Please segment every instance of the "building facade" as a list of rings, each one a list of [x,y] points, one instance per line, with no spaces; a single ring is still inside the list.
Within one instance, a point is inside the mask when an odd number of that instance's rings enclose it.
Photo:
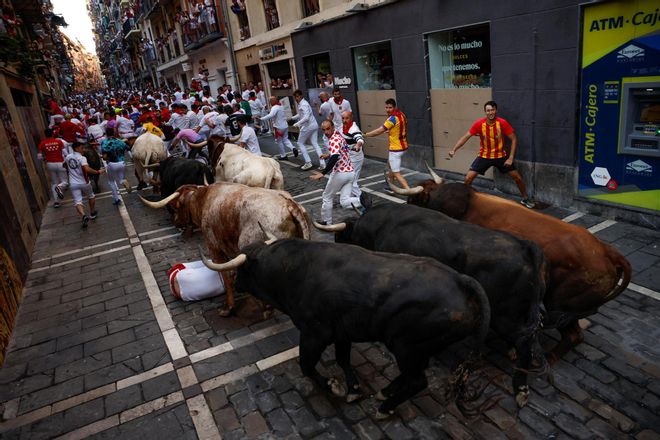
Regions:
[[[192,1],[184,0],[89,0],[89,12],[95,27],[98,54],[110,87],[130,89],[142,89],[149,87],[189,88],[195,77],[203,76],[208,78],[209,85],[213,91],[233,77],[231,57],[225,30],[221,4],[213,0]]]
[[[37,146],[43,135],[45,115],[42,106],[47,98],[64,99],[71,90],[72,72],[58,27],[64,24],[62,18],[52,14],[52,6],[49,0],[24,0],[18,1],[0,0],[0,201],[0,294],[0,364],[13,325],[25,279],[30,265],[30,259],[49,196],[46,174],[42,163],[37,160]]]
[[[480,146],[475,137],[450,161],[447,153],[476,119],[484,116],[483,104],[493,98],[498,104],[498,115],[510,121],[518,137],[516,163],[536,199],[565,206],[576,204],[601,212],[613,208],[619,213],[656,217],[660,211],[660,165],[657,161],[660,142],[660,76],[660,55],[658,37],[657,3],[649,0],[597,2],[567,1],[558,6],[555,2],[511,2],[496,5],[480,0],[469,8],[459,1],[402,0],[349,7],[333,20],[309,18],[309,23],[298,27],[290,37],[295,57],[296,84],[309,92],[310,99],[318,93],[317,74],[332,71],[335,84],[353,104],[364,132],[382,125],[385,98],[394,97],[408,117],[410,149],[403,163],[415,169],[424,169],[424,161],[457,178],[467,171]],[[384,158],[388,149],[385,138],[367,141],[366,153]],[[516,193],[512,180],[497,173],[484,176],[497,188]]]
[[[68,56],[71,62],[73,73],[73,82],[72,93],[79,94],[95,90],[99,90],[105,87],[105,83],[102,76],[98,58],[93,54],[87,52],[80,42],[72,40],[62,33],[63,42],[66,48]]]

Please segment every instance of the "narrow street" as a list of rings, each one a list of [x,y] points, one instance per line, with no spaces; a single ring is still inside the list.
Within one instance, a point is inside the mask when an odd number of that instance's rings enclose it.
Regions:
[[[512,367],[505,342],[490,334],[483,373],[491,380],[484,395],[500,397],[496,406],[469,420],[444,399],[443,386],[449,371],[461,361],[468,348],[462,344],[438,354],[427,371],[430,387],[399,407],[393,417],[382,421],[374,419],[376,400],[372,395],[399,373],[390,355],[380,344],[355,344],[350,359],[368,396],[352,405],[327,394],[302,377],[297,361],[298,332],[287,316],[277,312],[265,322],[245,307],[231,318],[221,318],[217,312],[225,297],[188,303],[175,299],[168,288],[167,271],[174,263],[198,260],[199,232],[186,239],[171,224],[167,211],[146,208],[134,193],[123,193],[124,206],[114,207],[105,178],[97,202],[99,217],[82,231],[68,195],[60,209],[48,206],[40,231],[15,328],[0,375],[0,435],[3,439],[80,438],[165,439],[260,438],[346,439],[479,438],[487,439],[586,438],[656,440],[660,433],[660,232],[551,206],[543,212],[584,227],[625,254],[635,269],[632,282],[625,292],[582,323],[586,340],[550,369],[549,375],[533,378],[529,404],[519,411],[510,391]],[[308,172],[300,171],[301,157],[282,163],[286,190],[315,217],[320,213],[321,193],[326,181],[310,182]],[[367,158],[361,177],[362,188],[373,196],[375,203],[403,203],[403,199],[383,191],[383,162]],[[320,368],[325,375],[343,377],[330,347],[324,354]],[[549,348],[559,339],[556,332],[544,332],[541,342]],[[272,137],[261,137],[263,152],[276,154]],[[423,173],[403,170],[411,183],[426,177]],[[332,241],[332,235],[313,230],[313,240]],[[335,219],[356,215],[335,206]]]

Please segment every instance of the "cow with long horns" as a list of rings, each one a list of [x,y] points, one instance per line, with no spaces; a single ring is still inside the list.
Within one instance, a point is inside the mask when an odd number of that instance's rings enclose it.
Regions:
[[[492,314],[491,327],[515,349],[518,356],[518,367],[513,374],[513,387],[519,407],[525,405],[529,395],[527,376],[535,353],[541,353],[538,337],[540,318],[540,305],[545,291],[546,261],[540,248],[534,243],[503,232],[489,230],[478,226],[453,219],[439,212],[413,206],[385,204],[369,208],[364,215],[356,219],[349,219],[340,224],[324,226],[314,222],[314,226],[322,230],[335,233],[335,242],[340,243],[350,243],[375,251],[400,253],[433,258],[464,274],[471,276],[482,285],[490,301]]]
[[[135,139],[131,150],[131,154],[135,167],[134,171],[139,183],[136,189],[140,190],[146,187],[145,179],[149,176],[145,176],[147,170],[156,168],[159,162],[167,158],[168,154],[165,148],[163,140],[159,137],[149,132],[145,132]],[[155,175],[158,170],[154,170]],[[153,183],[157,180],[154,178]]]
[[[144,203],[153,208],[161,208],[167,205],[172,209],[174,224],[180,228],[190,228],[195,225],[201,229],[206,244],[214,261],[225,262],[236,256],[241,248],[252,242],[263,239],[264,230],[279,238],[297,237],[308,240],[310,236],[310,226],[304,208],[295,202],[288,192],[249,187],[239,184],[223,182],[206,186],[184,185],[168,197],[158,202],[152,202],[141,198]],[[234,306],[234,286],[232,273],[226,272],[222,274],[227,296],[225,305],[219,313],[223,316],[229,316]]]
[[[424,181],[414,188],[403,189],[390,185],[395,193],[408,196],[408,203],[442,212],[452,217],[488,228],[503,231],[534,242],[541,247],[549,262],[550,276],[543,302],[547,311],[543,324],[546,328],[557,327],[561,334],[561,340],[548,357],[553,363],[584,339],[578,320],[595,313],[600,306],[615,298],[626,289],[631,279],[631,267],[627,259],[611,246],[601,241],[582,227],[567,223],[548,215],[531,210],[511,201],[495,196],[479,192],[461,183],[446,183],[426,164],[433,179]]]
[[[217,164],[215,164],[215,175],[217,180],[221,181],[239,183],[249,186],[282,190],[284,185],[284,180],[279,163],[275,159],[258,156],[239,146],[228,143],[221,143],[214,147],[212,157],[217,159]]]
[[[325,389],[339,395],[345,395],[348,403],[360,398],[359,383],[350,365],[350,351],[352,342],[382,341],[395,356],[401,374],[377,394],[377,399],[384,400],[375,416],[382,418],[389,416],[399,404],[410,398],[427,386],[425,373],[430,357],[452,344],[469,336],[476,336],[480,346],[488,331],[491,310],[487,298],[479,282],[429,258],[371,252],[357,246],[290,239],[257,243],[242,248],[237,258],[224,264],[213,264],[202,257],[207,267],[221,271],[237,269],[236,286],[288,314],[300,332],[300,366],[303,373]],[[317,371],[316,366],[325,348],[331,344],[335,345],[336,358],[346,377],[346,389],[335,379],[327,379]],[[318,269],[310,274],[309,267]]]

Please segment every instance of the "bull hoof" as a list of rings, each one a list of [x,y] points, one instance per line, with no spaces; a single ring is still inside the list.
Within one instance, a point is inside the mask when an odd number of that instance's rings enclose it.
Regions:
[[[381,389],[375,396],[376,399],[380,401],[385,401],[387,398],[383,393]]]
[[[265,320],[269,319],[273,316],[273,312],[274,313],[272,309],[265,309],[263,312],[263,319]]]
[[[511,362],[516,362],[518,358],[517,353],[517,351],[515,347],[511,347],[507,353],[507,354]]]
[[[375,419],[379,420],[383,420],[388,418],[394,414],[394,412],[395,411],[391,410],[387,412],[382,412],[379,410],[377,410],[375,414]]]
[[[529,396],[529,388],[526,386],[521,386],[523,387],[519,387],[519,390],[515,397],[518,407],[521,408],[525,406],[528,402]]]
[[[328,380],[327,384],[330,388],[331,392],[335,395],[341,397],[345,396],[347,392],[345,388],[341,382],[336,378],[332,378]]]
[[[231,315],[232,313],[232,309],[225,306],[226,307],[220,308],[218,312],[221,317],[227,317]]]

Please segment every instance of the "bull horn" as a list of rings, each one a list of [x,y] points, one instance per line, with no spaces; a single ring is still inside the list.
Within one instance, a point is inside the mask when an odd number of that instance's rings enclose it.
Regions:
[[[207,180],[206,176],[206,172],[204,172],[203,175],[203,180],[204,186],[209,186],[208,180]]]
[[[343,222],[337,224],[329,225],[323,225],[319,223],[314,220],[312,220],[313,225],[318,229],[327,232],[337,232],[342,231],[346,228],[346,224],[347,223]]]
[[[422,186],[418,186],[411,188],[403,189],[405,188],[400,188],[396,186],[391,182],[390,182],[388,178],[387,182],[390,188],[395,194],[408,196],[411,195],[415,195],[420,193],[424,190]]]
[[[140,195],[138,193],[138,197],[142,200],[143,203],[152,208],[158,209],[159,208],[165,207],[170,201],[174,200],[180,196],[180,192],[175,192],[169,196],[157,202],[152,202],[145,199]]]
[[[262,224],[258,222],[259,227],[267,238],[266,244],[269,245],[273,243],[278,240],[278,238],[264,228]]]
[[[429,165],[427,161],[425,161],[426,166],[429,172],[429,173],[435,182],[438,185],[443,183],[443,179],[433,171],[433,170]]]
[[[152,154],[150,150],[148,150],[146,156],[145,161],[143,165],[146,168],[149,164],[150,159]]]
[[[356,204],[351,203],[351,205],[354,210],[358,216],[359,217],[361,217],[363,215],[361,211],[354,205]]]
[[[242,253],[237,256],[231,260],[225,263],[214,263],[205,257],[201,246],[198,247],[201,259],[205,266],[212,270],[219,271],[226,271],[233,270],[237,268],[247,261],[247,256]]]

